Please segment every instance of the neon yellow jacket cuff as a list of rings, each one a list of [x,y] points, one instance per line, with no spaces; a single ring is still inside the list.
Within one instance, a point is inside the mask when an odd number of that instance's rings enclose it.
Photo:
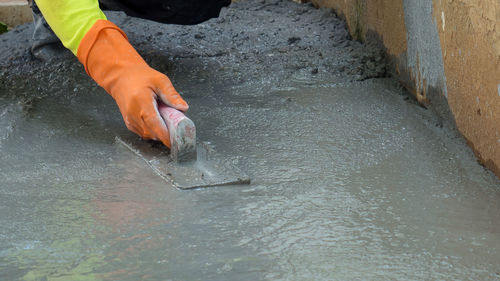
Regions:
[[[77,55],[79,45],[85,35],[98,20],[106,20],[104,13],[100,10],[98,0],[35,0],[36,3],[43,15],[49,25],[61,41],[65,47],[71,50],[73,54]]]

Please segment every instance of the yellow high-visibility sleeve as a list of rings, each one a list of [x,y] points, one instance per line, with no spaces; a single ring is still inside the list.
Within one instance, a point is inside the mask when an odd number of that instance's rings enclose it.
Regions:
[[[66,48],[70,49],[76,56],[79,44],[89,29],[93,26],[96,21],[101,19],[106,20],[106,17],[99,7],[98,0],[35,0],[36,3],[47,22]]]

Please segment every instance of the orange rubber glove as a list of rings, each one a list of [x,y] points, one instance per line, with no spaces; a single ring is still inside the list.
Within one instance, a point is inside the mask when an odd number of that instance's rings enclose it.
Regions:
[[[149,67],[146,63],[130,44],[124,32],[112,23],[106,20],[98,20],[85,35],[78,48],[77,55],[89,75],[114,98],[119,107],[127,128],[144,138],[161,141],[168,147],[170,147],[169,133],[167,127],[158,111],[158,101],[182,111],[186,111],[188,106],[175,89],[167,76]]]

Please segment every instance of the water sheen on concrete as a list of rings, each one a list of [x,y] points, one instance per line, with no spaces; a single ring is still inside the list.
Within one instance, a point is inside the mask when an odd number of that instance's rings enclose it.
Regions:
[[[249,186],[232,186],[189,191],[176,190],[154,174],[143,161],[115,142],[115,135],[128,134],[114,101],[89,79],[76,60],[60,59],[47,64],[31,60],[28,50],[29,26],[22,26],[0,37],[0,280],[435,280],[500,280],[500,182],[476,162],[466,144],[447,123],[416,104],[390,78],[384,78],[385,69],[379,51],[348,40],[344,24],[330,12],[291,2],[274,1],[239,1],[223,11],[221,17],[193,27],[168,26],[112,14],[111,18],[123,28],[150,64],[168,74],[190,104],[189,116],[196,122],[200,139],[212,142],[220,156],[247,172],[254,182]]]

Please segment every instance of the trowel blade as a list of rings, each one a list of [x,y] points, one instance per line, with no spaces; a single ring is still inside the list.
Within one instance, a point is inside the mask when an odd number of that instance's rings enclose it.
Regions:
[[[162,144],[155,142],[145,141],[136,136],[117,136],[116,141],[124,146],[144,160],[153,170],[157,174],[169,183],[180,189],[190,189],[228,185],[233,185],[250,184],[250,178],[237,167],[230,163],[219,160],[215,158],[209,144],[205,143],[198,143],[196,148],[197,154],[197,160],[188,162],[177,162],[172,159],[168,150]]]

